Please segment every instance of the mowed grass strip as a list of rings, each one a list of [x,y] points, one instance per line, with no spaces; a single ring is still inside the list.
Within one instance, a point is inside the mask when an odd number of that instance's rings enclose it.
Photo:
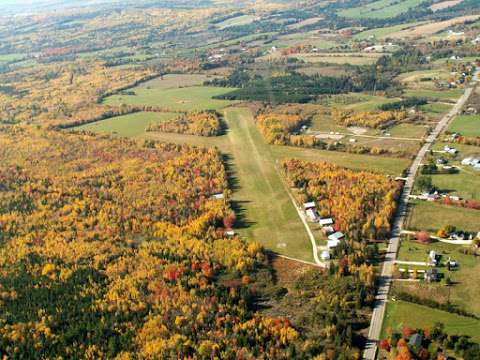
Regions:
[[[288,195],[287,189],[276,167],[276,163],[270,152],[270,146],[265,143],[255,124],[250,110],[246,108],[229,108],[224,110],[225,118],[229,128],[228,137],[230,141],[230,147],[229,152],[232,158],[232,170],[238,182],[238,186],[234,193],[234,201],[239,207],[245,220],[245,226],[238,231],[250,240],[258,241],[268,249],[290,257],[313,262],[312,247],[302,223]]]
[[[98,133],[112,133],[120,136],[129,137],[136,137],[145,134],[145,129],[151,124],[155,124],[169,120],[179,115],[174,113],[140,112],[110,118],[92,123],[87,124],[74,128],[77,130],[81,130],[90,131]]]
[[[458,315],[416,304],[397,300],[388,302],[382,333],[382,337],[385,337],[389,328],[401,330],[404,326],[408,326],[412,328],[431,328],[435,323],[442,322],[445,326],[445,330],[448,334],[463,335],[471,336],[473,341],[480,342],[480,320],[468,317]]]
[[[458,229],[471,232],[476,232],[480,231],[480,211],[471,209],[444,205],[425,201],[413,201],[410,205],[408,218],[407,221],[407,229],[412,230],[424,230],[434,232],[446,225],[455,225]]]
[[[480,115],[462,115],[456,117],[450,127],[449,126],[449,131],[455,133],[459,133],[464,136],[473,137],[480,137]]]
[[[337,165],[356,170],[363,170],[386,174],[394,176],[399,176],[404,169],[408,168],[411,161],[408,159],[387,157],[367,155],[333,151],[294,147],[284,146],[272,146],[272,154],[279,162],[284,159],[293,158],[309,161],[325,161],[334,163]]]
[[[203,110],[217,110],[225,107],[233,103],[232,101],[212,99],[213,97],[227,93],[235,89],[232,88],[214,87],[192,86],[193,87],[162,89],[164,88],[150,88],[138,87],[131,89],[136,95],[127,95],[119,94],[111,96],[105,99],[105,104],[112,105],[120,105],[124,104],[131,105],[141,105],[161,107],[172,110],[196,111]]]

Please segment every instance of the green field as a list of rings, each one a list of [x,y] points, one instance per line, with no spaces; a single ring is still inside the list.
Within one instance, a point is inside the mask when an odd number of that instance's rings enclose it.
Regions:
[[[352,39],[361,40],[368,39],[372,37],[379,39],[384,38],[393,33],[413,27],[423,23],[424,22],[414,22],[412,23],[400,24],[398,25],[387,27],[370,29],[359,33],[354,35]]]
[[[443,90],[418,89],[408,89],[404,92],[404,96],[409,97],[421,97],[429,99],[438,100],[446,100],[455,101],[464,93],[464,89],[460,88],[455,89]]]
[[[223,29],[234,26],[246,25],[253,22],[255,19],[255,17],[251,15],[243,15],[235,17],[226,20],[222,22],[216,24],[216,25],[219,29]]]
[[[338,15],[349,18],[391,18],[406,12],[411,8],[415,7],[421,4],[425,0],[380,0],[369,4],[344,10],[339,12]]]
[[[132,105],[141,105],[162,107],[171,110],[183,110],[187,111],[204,110],[218,110],[232,104],[231,101],[211,99],[212,97],[230,92],[233,88],[211,87],[194,86],[192,87],[166,89],[151,87],[153,88],[137,87],[128,91],[134,91],[135,95],[126,95],[120,94],[111,96],[105,99],[105,104],[110,105],[119,105],[123,104]]]
[[[272,146],[272,155],[279,161],[289,158],[296,158],[308,161],[325,161],[334,163],[338,165],[356,170],[363,170],[392,175],[397,176],[401,174],[403,170],[409,166],[411,160],[400,158],[385,157],[348,153],[342,152],[302,148],[285,146]]]
[[[87,124],[74,128],[77,130],[82,130],[103,133],[113,133],[120,136],[133,137],[143,135],[148,125],[158,123],[169,120],[178,115],[173,113],[163,113],[141,112],[111,118]]]
[[[460,116],[457,116],[450,126],[448,130],[454,133],[458,133],[464,136],[473,137],[480,137],[480,115],[464,115]]]
[[[405,123],[407,124],[401,124],[394,126],[387,131],[394,137],[417,138],[421,139],[422,138],[423,138],[427,130],[425,126]]]
[[[432,327],[435,323],[440,322],[445,325],[445,330],[448,334],[465,335],[471,336],[474,341],[480,341],[480,321],[472,318],[466,317],[419,305],[402,301],[389,301],[387,306],[385,320],[383,326],[382,337],[385,337],[388,328],[401,330],[405,325],[414,328],[421,328]]]
[[[466,199],[473,199],[480,200],[480,172],[468,169],[468,167],[464,167],[463,170],[456,174],[440,174],[431,176],[434,185],[442,191],[447,191],[451,195],[456,195]]]
[[[446,225],[453,225],[460,229],[465,231],[476,232],[480,231],[480,211],[464,208],[449,206],[423,201],[412,201],[410,207],[410,212],[407,221],[407,229],[412,230],[424,230],[434,232]]]

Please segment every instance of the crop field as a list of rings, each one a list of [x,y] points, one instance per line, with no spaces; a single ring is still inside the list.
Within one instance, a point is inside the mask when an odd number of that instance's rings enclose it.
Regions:
[[[455,118],[448,130],[451,132],[458,133],[464,136],[473,137],[480,137],[480,115],[462,115],[464,116],[459,116]]]
[[[298,33],[281,35],[269,45],[274,46],[281,48],[302,44],[315,46],[319,49],[329,49],[334,47],[338,44],[336,39],[329,38],[320,35],[316,32],[307,32],[303,33]]]
[[[389,27],[377,28],[366,30],[354,35],[353,39],[359,40],[363,40],[371,38],[381,39],[386,38],[391,34],[420,25],[423,22],[415,22],[411,23],[408,23],[391,26]]]
[[[442,90],[414,89],[407,89],[404,93],[405,96],[410,97],[423,97],[429,99],[440,101],[454,101],[460,97],[463,93],[465,89],[459,88],[455,88],[457,89]]]
[[[210,78],[208,75],[202,74],[167,74],[160,77],[156,78],[146,82],[138,86],[139,88],[154,89],[167,89],[187,87],[194,86],[199,86],[203,85],[203,82]]]
[[[77,127],[76,130],[82,130],[103,133],[112,133],[116,135],[127,137],[136,137],[145,134],[145,130],[150,124],[154,124],[169,120],[178,115],[174,113],[164,113],[142,112],[130,114],[111,118],[87,124]]]
[[[431,5],[430,8],[433,12],[437,11],[450,7],[454,6],[462,2],[464,0],[449,0],[445,1],[442,1]]]
[[[350,18],[390,18],[402,14],[406,12],[411,8],[413,8],[421,4],[425,0],[403,0],[399,1],[391,0],[380,0],[369,4],[341,11],[337,15]]]
[[[408,326],[414,328],[423,328],[430,327],[434,324],[440,321],[445,325],[445,330],[448,334],[463,335],[470,335],[474,341],[480,341],[480,320],[475,319],[454,314],[420,305],[402,301],[390,301],[387,306],[385,320],[383,327],[383,336],[385,336],[389,328],[402,330],[403,326]]]
[[[432,35],[442,31],[452,26],[465,23],[467,21],[473,21],[479,19],[480,17],[479,15],[467,15],[443,21],[435,22],[430,23],[421,25],[408,29],[396,32],[390,36],[393,38],[401,39],[410,38],[416,38],[416,37]]]
[[[341,166],[356,170],[363,170],[386,174],[393,176],[398,176],[411,164],[409,159],[376,156],[332,151],[313,149],[285,146],[272,146],[271,150],[274,158],[279,162],[285,159],[292,158],[296,158],[308,161],[325,161],[334,163]]]
[[[480,231],[480,211],[471,209],[444,205],[423,201],[412,201],[409,210],[406,228],[410,230],[424,230],[434,232],[446,225],[455,225],[461,230],[473,232],[477,232]]]
[[[192,87],[176,88],[170,89],[154,88],[136,87],[130,91],[134,91],[135,95],[121,95],[123,94],[114,95],[105,99],[105,103],[111,105],[119,105],[123,104],[132,105],[141,105],[162,107],[171,110],[184,110],[188,111],[203,110],[218,110],[232,104],[232,101],[211,99],[212,97],[226,93],[234,89],[231,88],[194,86]]]
[[[321,63],[342,64],[361,65],[365,65],[374,64],[380,56],[384,55],[382,54],[373,53],[367,54],[338,54],[333,53],[329,54],[322,55],[312,54],[295,54],[287,56],[291,58],[296,58],[304,61],[308,63]]]
[[[251,15],[243,15],[228,19],[220,23],[216,24],[216,26],[220,29],[225,29],[229,27],[244,25],[251,24],[254,20],[255,22],[255,17]]]
[[[322,98],[320,102],[324,105],[334,107],[339,107],[359,111],[371,111],[378,110],[379,106],[389,103],[395,102],[400,100],[400,98],[389,98],[382,96],[370,94],[362,93],[351,93],[345,94],[334,95]]]
[[[392,137],[418,138],[419,140],[425,136],[427,128],[425,127],[426,126],[406,123],[404,124],[400,124],[393,127],[388,130]]]

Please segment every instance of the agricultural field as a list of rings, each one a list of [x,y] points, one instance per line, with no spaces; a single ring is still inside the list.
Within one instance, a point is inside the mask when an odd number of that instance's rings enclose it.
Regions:
[[[480,211],[472,209],[450,206],[424,201],[411,201],[408,217],[406,225],[406,229],[419,231],[424,230],[431,232],[435,232],[444,226],[457,224],[459,229],[464,231],[475,232],[480,231]]]
[[[111,96],[105,99],[104,103],[108,105],[135,105],[154,106],[170,110],[196,111],[201,110],[217,110],[232,104],[232,101],[212,99],[215,96],[222,95],[235,89],[231,88],[213,87],[191,86],[192,87],[174,88],[166,89],[153,87],[149,88],[143,87],[139,87],[131,89],[135,95],[126,95],[120,94]]]
[[[221,30],[231,27],[236,26],[246,25],[251,23],[255,21],[256,17],[252,15],[243,15],[235,17],[226,20],[222,22],[216,24],[216,27]]]
[[[89,131],[99,133],[109,133],[120,136],[127,137],[145,136],[145,130],[149,125],[156,124],[165,121],[170,120],[178,115],[174,113],[140,112],[136,113],[110,118],[103,120],[83,125],[75,128],[76,130],[85,131]]]
[[[372,53],[365,54],[357,53],[359,54],[339,53],[330,53],[325,55],[311,54],[295,54],[287,56],[290,58],[295,58],[303,61],[307,63],[321,63],[338,64],[345,65],[343,64],[358,65],[367,65],[375,63],[379,57],[383,55],[379,53],[372,54]]]
[[[449,127],[448,131],[455,133],[461,134],[462,136],[473,137],[480,137],[480,115],[464,115],[460,116],[457,116]]]
[[[164,90],[169,89],[189,87],[196,86],[200,86],[204,84],[202,83],[210,78],[210,76],[203,74],[168,74],[161,76],[143,83],[138,86],[139,88],[152,89],[159,89]]]
[[[418,25],[423,24],[420,22],[415,22],[411,23],[408,23],[396,25],[388,27],[375,28],[363,31],[356,34],[353,37],[354,40],[364,40],[373,38],[378,40],[388,38],[392,34],[396,33],[396,32],[411,28]]]
[[[425,0],[402,0],[398,1],[392,0],[379,0],[360,7],[356,7],[346,10],[340,11],[337,15],[350,18],[376,18],[383,19],[397,16],[406,12],[411,8],[413,8],[421,4]]]
[[[396,329],[401,329],[405,326],[416,328],[427,328],[438,322],[442,322],[445,326],[445,330],[448,334],[461,335],[470,335],[474,341],[480,341],[480,320],[454,314],[407,302],[398,300],[388,302],[383,330],[384,338],[389,328]]]

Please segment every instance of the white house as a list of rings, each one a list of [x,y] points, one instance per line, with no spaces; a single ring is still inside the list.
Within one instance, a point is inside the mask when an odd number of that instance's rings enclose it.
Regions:
[[[323,225],[322,230],[324,234],[329,235],[335,232],[334,228],[331,226],[324,226]]]
[[[334,222],[332,218],[321,218],[319,221],[320,225],[323,226],[328,226],[333,224]]]
[[[225,235],[227,235],[229,237],[234,237],[235,235],[235,231],[233,230],[227,230],[226,232],[225,230]]]
[[[212,198],[219,200],[224,199],[224,195],[223,193],[220,193],[212,195]]]
[[[471,165],[473,160],[473,157],[468,157],[464,159],[461,162],[462,165],[467,166]]]
[[[337,247],[340,243],[340,241],[338,240],[328,240],[327,245],[328,249]]]
[[[453,155],[457,153],[459,151],[455,148],[453,148],[447,145],[444,147],[444,151],[448,153]]]
[[[435,251],[431,250],[429,254],[429,257],[432,263],[432,264],[437,265],[437,255]]]
[[[327,261],[325,260],[330,260],[330,252],[328,250],[324,250],[323,252],[322,250],[321,256],[320,254],[321,260]]]
[[[308,202],[303,204],[305,210],[306,209],[315,208],[316,206],[315,202],[311,201],[313,202]]]

